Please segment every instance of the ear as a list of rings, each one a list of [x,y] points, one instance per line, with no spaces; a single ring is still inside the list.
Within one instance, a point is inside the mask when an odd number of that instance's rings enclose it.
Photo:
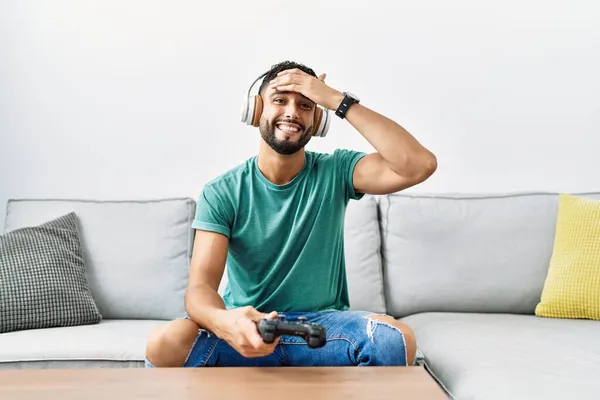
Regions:
[[[326,75],[326,73],[321,74],[318,78],[319,80],[324,81],[325,81]]]

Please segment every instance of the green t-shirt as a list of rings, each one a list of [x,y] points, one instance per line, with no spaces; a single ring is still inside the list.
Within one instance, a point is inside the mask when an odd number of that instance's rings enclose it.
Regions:
[[[366,154],[349,150],[337,150],[330,154],[305,151],[305,162],[302,169],[291,182],[279,186],[267,180],[258,168],[257,157],[252,158],[207,183],[200,195],[192,228],[217,232],[229,237],[227,261],[227,283],[223,297],[227,309],[250,305],[263,312],[346,310],[350,308],[345,267],[344,240],[344,221],[346,208],[350,199],[359,200],[364,194],[355,192],[352,177],[355,164]]]

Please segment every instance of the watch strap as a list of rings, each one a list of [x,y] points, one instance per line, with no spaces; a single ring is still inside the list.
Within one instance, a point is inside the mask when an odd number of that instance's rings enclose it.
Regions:
[[[335,112],[336,115],[341,118],[344,119],[347,111],[350,107],[352,105],[358,102],[356,100],[345,92],[344,93],[344,97],[342,101]]]

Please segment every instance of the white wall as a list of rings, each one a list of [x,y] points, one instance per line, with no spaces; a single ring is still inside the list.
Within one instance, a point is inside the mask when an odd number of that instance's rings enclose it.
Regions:
[[[4,0],[0,2],[0,227],[3,222],[6,200],[11,197],[120,199],[183,196],[196,197],[204,182],[257,152],[258,132],[238,122],[242,96],[253,79],[272,64],[285,59],[299,60],[328,75],[328,83],[340,90],[349,90],[359,95],[364,104],[398,121],[438,155],[439,169],[431,179],[412,190],[431,192],[495,192],[529,190],[566,191],[600,190],[600,97],[600,6],[591,1],[347,1],[126,1],[102,0],[32,2]],[[328,152],[340,146],[370,151],[368,143],[344,121],[334,119],[329,137],[312,141],[308,148]]]

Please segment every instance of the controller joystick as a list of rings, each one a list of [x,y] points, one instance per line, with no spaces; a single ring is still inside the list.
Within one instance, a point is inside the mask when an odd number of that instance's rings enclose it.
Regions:
[[[286,321],[285,317],[281,318],[278,316],[277,320],[263,319],[258,322],[258,329],[263,339],[267,343],[273,343],[277,337],[284,335],[291,336],[297,336],[303,338],[311,348],[317,348],[325,346],[325,328],[319,324],[307,323],[306,317],[299,317],[297,322]]]

